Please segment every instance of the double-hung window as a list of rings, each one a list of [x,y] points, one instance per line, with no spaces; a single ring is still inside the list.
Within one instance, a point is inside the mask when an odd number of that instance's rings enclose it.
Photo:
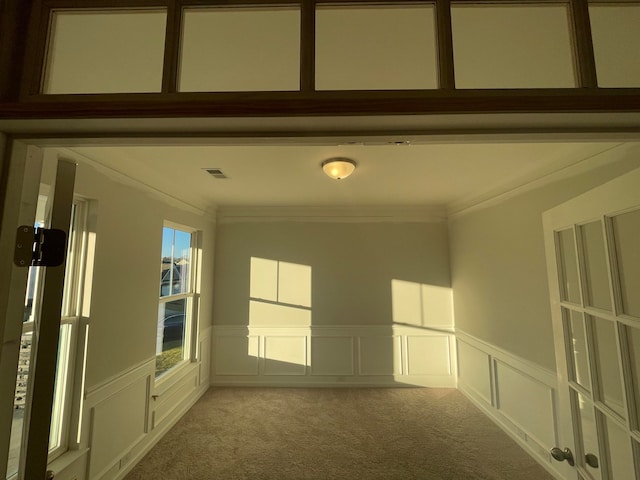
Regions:
[[[194,245],[197,233],[184,227],[166,223],[163,228],[160,279],[160,291],[156,343],[156,379],[192,356],[192,340],[195,336],[195,293],[196,257]]]

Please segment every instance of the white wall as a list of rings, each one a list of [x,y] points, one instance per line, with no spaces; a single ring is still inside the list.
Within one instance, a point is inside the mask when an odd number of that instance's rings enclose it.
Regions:
[[[368,223],[355,220],[341,222],[289,221],[220,222],[217,230],[214,317],[214,355],[212,365],[212,381],[216,384],[398,384],[454,386],[455,380],[452,304],[449,271],[447,227],[445,222],[402,223],[398,222]]]
[[[90,310],[83,314],[88,318],[89,330],[81,450],[64,455],[53,464],[57,479],[121,479],[128,470],[195,401],[209,387],[210,334],[211,330],[215,221],[184,207],[169,204],[161,195],[145,191],[144,187],[108,171],[98,171],[91,165],[80,162],[78,166],[75,192],[91,202],[89,226],[95,240]],[[164,219],[203,231],[201,291],[199,306],[199,356],[197,362],[187,364],[160,384],[155,382],[155,348],[157,325],[162,228]],[[55,153],[47,150],[45,157],[46,163]]]
[[[590,160],[601,165],[596,168],[525,192],[494,205],[457,216],[450,221],[451,274],[454,293],[454,309],[457,329],[549,370],[555,371],[555,360],[541,215],[546,210],[630,170],[640,165],[640,148],[633,146],[608,151]]]

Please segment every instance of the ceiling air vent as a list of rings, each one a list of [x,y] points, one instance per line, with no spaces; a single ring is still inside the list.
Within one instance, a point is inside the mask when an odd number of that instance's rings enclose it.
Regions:
[[[204,170],[209,174],[215,178],[221,179],[225,179],[228,178],[223,172],[221,169],[217,168],[205,168]]]

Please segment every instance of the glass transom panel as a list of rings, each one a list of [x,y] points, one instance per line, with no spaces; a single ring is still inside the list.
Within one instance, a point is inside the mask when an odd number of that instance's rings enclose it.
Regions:
[[[554,5],[537,6],[529,5],[453,5],[451,12],[452,18],[454,61],[457,88],[465,89],[482,88],[570,88],[576,86],[568,14],[566,6]]]
[[[300,89],[300,13],[298,8],[273,7],[269,8],[188,8],[184,10],[178,88],[182,92],[211,91],[295,91]]]
[[[640,5],[589,5],[589,11],[598,84],[601,87],[640,87]]]
[[[52,15],[48,52],[42,91],[46,94],[121,93],[161,92],[162,82],[166,20],[166,10],[123,10],[117,11],[56,11]]]
[[[434,8],[430,6],[404,6],[348,7],[321,7],[316,10],[316,72],[315,81],[317,90],[344,90],[435,89],[438,85]]]

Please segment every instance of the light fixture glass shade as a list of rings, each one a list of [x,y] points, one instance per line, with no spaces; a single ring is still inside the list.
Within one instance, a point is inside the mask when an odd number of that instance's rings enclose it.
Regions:
[[[355,170],[356,164],[353,160],[346,158],[332,158],[322,162],[322,168],[325,173],[330,177],[337,180],[345,178],[351,174]]]

